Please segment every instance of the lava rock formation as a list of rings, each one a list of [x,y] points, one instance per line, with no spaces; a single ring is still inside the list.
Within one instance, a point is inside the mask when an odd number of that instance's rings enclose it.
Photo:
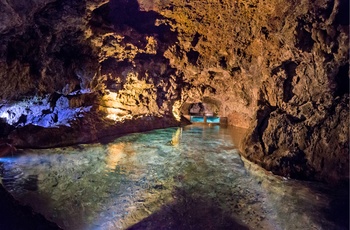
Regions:
[[[2,137],[12,139],[17,147],[49,147],[94,141],[105,136],[179,125],[181,113],[192,103],[206,102],[216,108],[218,116],[227,117],[230,125],[248,128],[248,134],[241,146],[242,156],[277,174],[294,178],[334,182],[349,181],[349,21],[348,16],[349,2],[345,0],[292,1],[272,0],[235,0],[192,1],[184,0],[60,0],[1,1],[0,50],[0,124]]]

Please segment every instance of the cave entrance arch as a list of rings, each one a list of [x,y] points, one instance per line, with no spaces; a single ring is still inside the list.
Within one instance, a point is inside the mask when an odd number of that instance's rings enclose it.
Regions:
[[[221,116],[220,108],[221,106],[221,102],[215,99],[207,97],[206,97],[201,100],[193,101],[184,103],[181,109],[181,112],[190,122],[195,123],[219,124],[222,124],[227,123],[227,119]]]

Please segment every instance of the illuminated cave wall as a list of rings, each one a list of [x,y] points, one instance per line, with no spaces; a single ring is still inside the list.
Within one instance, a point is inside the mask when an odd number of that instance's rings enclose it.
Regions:
[[[217,115],[228,117],[228,124],[249,128],[249,133],[241,149],[245,157],[278,174],[300,178],[309,178],[329,181],[348,178],[348,123],[349,53],[348,0],[293,1],[271,0],[212,0],[208,1],[196,0],[83,0],[33,0],[24,2],[1,0],[0,51],[0,80],[5,84],[0,84],[1,117],[6,118],[7,106],[22,100],[31,101],[38,97],[47,98],[48,107],[36,116],[56,119],[48,122],[54,126],[65,124],[82,116],[85,112],[102,114],[106,118],[120,122],[141,117],[161,117],[176,115],[191,103],[212,102],[217,106]],[[67,119],[57,114],[57,98],[67,99],[71,110]]]

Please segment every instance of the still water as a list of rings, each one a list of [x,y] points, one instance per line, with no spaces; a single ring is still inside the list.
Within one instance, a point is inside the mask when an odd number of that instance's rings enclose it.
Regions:
[[[343,216],[335,215],[332,206],[342,202],[339,194],[332,194],[332,189],[316,183],[294,181],[273,176],[248,163],[244,163],[238,154],[237,145],[243,130],[216,126],[188,126],[184,128],[169,128],[143,133],[131,134],[106,143],[79,145],[72,147],[38,150],[26,150],[24,154],[16,157],[2,158],[2,184],[21,203],[30,205],[33,209],[59,225],[62,229],[143,229],[288,229],[347,229]]]

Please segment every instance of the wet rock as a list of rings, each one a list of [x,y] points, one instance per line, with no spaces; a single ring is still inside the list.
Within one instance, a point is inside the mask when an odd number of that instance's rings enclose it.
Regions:
[[[309,110],[307,116],[302,115],[301,118],[295,117],[280,109],[273,110],[267,109],[263,112],[258,113],[258,124],[251,135],[245,138],[243,148],[245,156],[250,160],[277,174],[289,177],[303,179],[313,179],[325,181],[332,183],[347,182],[349,178],[348,176],[349,149],[348,140],[349,134],[346,122],[341,122],[349,119],[348,107],[348,97],[345,99],[335,98],[336,104],[326,115],[320,117],[314,109]]]
[[[141,132],[168,127],[172,127],[179,126],[181,123],[175,120],[172,116],[166,117],[156,117],[148,116],[136,118],[132,120],[127,120],[122,123],[116,123],[109,120],[102,119],[94,115],[87,114],[86,116],[76,121],[70,126],[61,126],[53,128],[49,128],[31,125],[24,126],[13,131],[9,134],[9,138],[13,141],[13,145],[19,148],[47,148],[72,145],[79,143],[91,143],[100,141],[104,142],[108,142],[109,138],[113,139],[117,136],[129,133]]]

